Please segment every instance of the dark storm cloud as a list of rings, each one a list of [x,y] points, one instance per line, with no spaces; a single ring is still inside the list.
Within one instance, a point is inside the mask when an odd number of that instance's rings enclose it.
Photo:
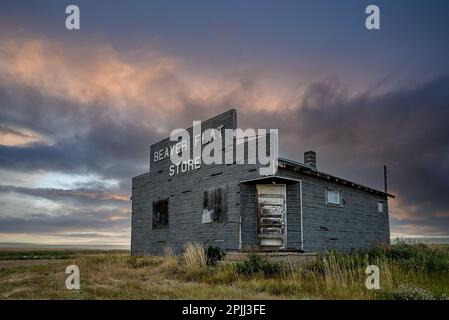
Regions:
[[[115,205],[117,206],[128,207],[129,203],[129,197],[125,194],[119,194],[104,190],[89,188],[67,189],[43,188],[36,188],[18,187],[10,185],[0,185],[0,193],[15,193],[34,197],[47,199],[52,201],[69,203],[71,204],[84,206],[89,205],[89,206],[98,205]]]
[[[399,198],[402,203],[422,206],[424,210],[420,214],[425,215],[431,213],[426,211],[449,211],[449,127],[446,122],[449,117],[449,77],[445,76],[420,85],[402,88],[380,95],[372,95],[368,92],[353,98],[325,86],[313,86],[306,95],[305,104],[300,110],[296,119],[300,124],[297,130],[298,136],[305,137],[324,151],[325,157],[342,162],[348,171],[351,167],[364,166],[368,168],[379,167],[385,163],[391,165],[391,190],[398,193]],[[370,179],[370,174],[366,174],[366,178]],[[307,101],[311,95],[312,102]]]
[[[27,128],[36,132],[48,135],[61,133],[66,125],[71,123],[75,119],[82,119],[82,110],[76,105],[66,100],[53,97],[49,97],[35,88],[20,84],[10,84],[5,79],[1,79],[0,84],[0,101],[1,105],[0,112],[1,127],[10,127],[10,126]]]
[[[39,170],[72,173],[95,173],[108,178],[126,179],[143,171],[148,167],[148,147],[155,134],[145,123],[135,116],[136,121],[120,121],[116,119],[117,114],[110,109],[101,105],[95,105],[87,107],[65,100],[47,96],[31,88],[16,86],[4,86],[0,86],[0,124],[2,128],[17,127],[25,128],[41,134],[54,141],[53,143],[39,142],[31,144],[14,146],[0,146],[0,168],[9,170],[34,172]]]
[[[394,231],[397,233],[404,234],[429,235],[447,237],[448,235],[447,231],[449,228],[449,216],[435,218],[428,215],[422,219],[418,221],[414,219],[408,219],[398,220],[394,221]]]
[[[79,209],[71,208],[66,207],[57,214],[45,213],[39,213],[31,214],[25,217],[0,216],[0,233],[9,233],[13,234],[18,233],[40,233],[44,234],[66,232],[77,233],[81,230],[114,231],[122,231],[129,227],[130,221],[129,217],[123,213],[118,213],[113,209],[87,209],[83,208]],[[113,217],[120,217],[118,219]]]
[[[117,237],[115,235],[105,234],[94,232],[88,232],[84,233],[51,233],[47,234],[50,236],[54,236],[66,238],[84,238],[89,239],[96,238],[94,239],[101,238],[113,238]]]
[[[12,129],[4,126],[0,126],[0,134],[10,134],[18,136],[27,138],[32,137],[29,135],[24,133],[17,130]]]

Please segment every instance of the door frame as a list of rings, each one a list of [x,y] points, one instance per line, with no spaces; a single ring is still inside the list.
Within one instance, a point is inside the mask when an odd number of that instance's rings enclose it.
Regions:
[[[259,235],[259,222],[260,224],[258,212],[259,200],[259,194],[258,185],[279,186],[283,187],[283,194],[285,195],[284,204],[284,226],[283,245],[278,249],[282,250],[286,250],[287,248],[287,231],[288,227],[287,218],[287,184],[283,183],[269,184],[271,183],[258,183],[260,184],[256,184],[256,213],[255,211],[257,222],[257,228],[256,237],[260,236]],[[259,246],[259,240],[257,237],[257,242]]]

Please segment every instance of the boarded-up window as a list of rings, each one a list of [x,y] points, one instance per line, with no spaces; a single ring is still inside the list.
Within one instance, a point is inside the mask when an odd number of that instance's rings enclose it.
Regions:
[[[227,219],[227,187],[223,186],[203,191],[203,202],[202,223],[219,222],[225,222]]]
[[[159,228],[163,228],[168,227],[168,199],[160,199],[162,200],[154,201],[153,204],[153,214],[152,225],[154,229]]]

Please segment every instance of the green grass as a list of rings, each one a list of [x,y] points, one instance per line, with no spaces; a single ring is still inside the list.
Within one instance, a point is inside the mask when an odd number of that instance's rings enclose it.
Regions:
[[[295,266],[288,262],[272,262],[255,253],[249,255],[247,260],[235,263],[219,263],[215,265],[207,265],[204,253],[197,244],[188,244],[186,251],[182,256],[176,256],[168,249],[165,256],[131,257],[127,251],[102,251],[38,250],[28,251],[10,250],[0,251],[0,299],[409,299],[449,299],[449,246],[430,246],[399,243],[389,247],[380,247],[368,252],[357,252],[347,255],[331,252],[319,257],[316,262],[305,265]],[[65,286],[65,267],[73,263],[79,267],[81,278],[81,290],[67,290]],[[364,270],[368,264],[374,264],[380,267],[380,290],[368,290],[365,286],[366,275]]]
[[[237,262],[235,265],[235,271],[240,274],[249,275],[255,275],[259,274],[265,276],[274,276],[279,274],[282,272],[284,265],[278,262],[271,262],[268,258],[261,255],[253,252],[254,253],[249,253],[247,259],[241,262]]]
[[[102,253],[106,251],[100,250],[69,250],[71,249],[63,250],[53,250],[49,249],[27,250],[5,249],[7,250],[0,250],[0,260],[30,260],[53,259],[67,259],[75,257],[79,255],[90,255]],[[125,252],[121,250],[115,250],[113,251],[107,251],[112,253]]]

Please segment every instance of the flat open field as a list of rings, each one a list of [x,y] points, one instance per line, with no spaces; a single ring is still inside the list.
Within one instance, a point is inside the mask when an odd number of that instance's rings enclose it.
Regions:
[[[246,261],[234,263],[219,263],[212,266],[206,264],[206,257],[203,251],[194,245],[187,249],[183,256],[175,256],[168,250],[164,257],[131,257],[128,251],[20,250],[0,250],[0,299],[449,299],[449,246],[434,246],[398,244],[391,247],[349,255],[330,254],[319,258],[313,263],[297,266],[287,263],[271,262],[256,254],[250,254]],[[380,290],[368,290],[365,285],[366,278],[365,268],[372,263],[380,268]],[[67,266],[74,264],[80,269],[80,290],[68,290],[65,286],[66,277],[65,270]]]

